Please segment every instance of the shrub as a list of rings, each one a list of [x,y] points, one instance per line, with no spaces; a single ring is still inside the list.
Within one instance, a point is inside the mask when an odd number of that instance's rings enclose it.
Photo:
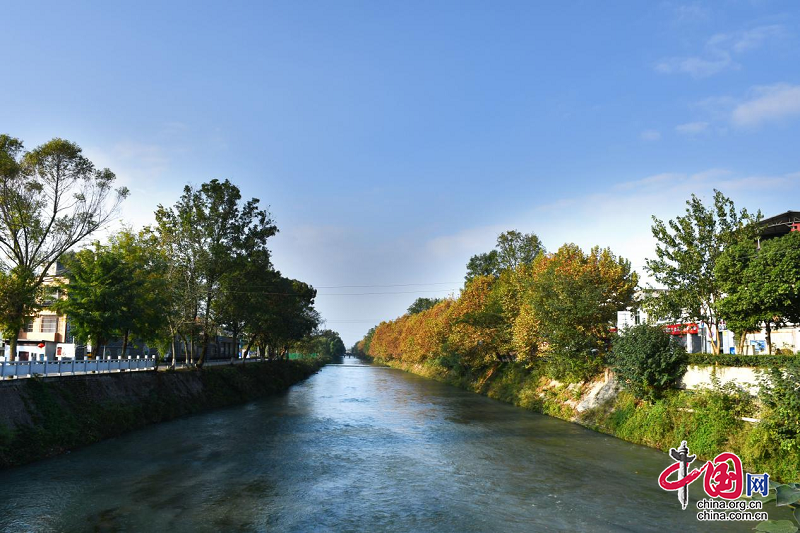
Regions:
[[[660,327],[643,324],[629,329],[615,339],[612,351],[609,356],[610,367],[617,373],[623,387],[629,390],[638,398],[653,400],[661,396],[664,391],[674,387],[686,371],[688,358],[684,348],[672,340],[672,336],[663,331]]]
[[[800,449],[800,364],[792,362],[782,368],[772,368],[764,374],[761,384],[759,396],[764,408],[761,423],[768,432],[774,441],[783,452],[797,453]]]
[[[689,354],[689,365],[696,365],[742,366],[749,367],[762,367],[781,366],[796,361],[800,361],[800,358],[795,355],[771,355],[765,354],[753,355],[731,354],[710,354],[696,353],[694,354]]]

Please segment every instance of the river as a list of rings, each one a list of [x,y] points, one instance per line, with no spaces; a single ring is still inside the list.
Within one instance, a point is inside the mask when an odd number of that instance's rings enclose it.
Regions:
[[[665,454],[393,369],[361,364],[349,357],[342,365],[329,365],[285,394],[238,407],[215,411],[157,425],[51,459],[0,473],[0,531],[238,531],[363,531],[478,532],[511,531],[749,531],[754,524],[698,523],[693,505],[682,512],[675,494],[662,491],[655,483],[659,472],[671,462]]]

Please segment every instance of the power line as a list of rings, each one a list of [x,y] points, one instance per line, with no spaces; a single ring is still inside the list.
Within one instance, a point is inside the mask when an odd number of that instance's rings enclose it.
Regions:
[[[398,284],[374,285],[349,285],[327,286],[319,286],[315,288],[325,289],[344,288],[371,288],[394,287],[428,286],[431,285],[459,285],[463,283],[460,281],[458,282],[444,282],[422,283]]]
[[[393,291],[371,292],[345,293],[317,293],[316,296],[354,296],[377,295],[415,294],[424,293],[433,293],[452,292],[456,289],[441,289],[437,290],[407,291]],[[260,291],[245,291],[247,290],[239,291],[227,290],[229,291],[220,291],[227,294],[269,295],[274,296],[301,296],[295,293]]]

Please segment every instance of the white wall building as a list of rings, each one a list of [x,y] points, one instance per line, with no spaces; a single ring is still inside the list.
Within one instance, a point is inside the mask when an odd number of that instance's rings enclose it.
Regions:
[[[658,324],[663,326],[668,332],[681,339],[681,343],[689,353],[713,353],[711,342],[712,336],[703,323],[690,323],[676,324],[660,321]],[[800,327],[793,325],[785,328],[773,329],[771,333],[773,354],[782,349],[794,353],[800,351]],[[644,310],[631,311],[627,310],[617,312],[617,329],[621,333],[628,328],[641,323],[647,323],[649,318]],[[768,353],[766,342],[766,332],[763,328],[759,333],[751,333],[746,336],[745,355],[752,355]],[[721,327],[723,353],[732,354],[736,352],[737,341],[733,332],[724,328],[724,323]]]

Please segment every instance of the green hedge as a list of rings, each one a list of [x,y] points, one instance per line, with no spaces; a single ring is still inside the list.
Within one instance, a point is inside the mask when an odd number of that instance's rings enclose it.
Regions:
[[[749,355],[727,354],[699,354],[689,354],[689,365],[708,365],[731,366],[764,367],[784,366],[788,361],[800,362],[800,356],[796,355]]]

